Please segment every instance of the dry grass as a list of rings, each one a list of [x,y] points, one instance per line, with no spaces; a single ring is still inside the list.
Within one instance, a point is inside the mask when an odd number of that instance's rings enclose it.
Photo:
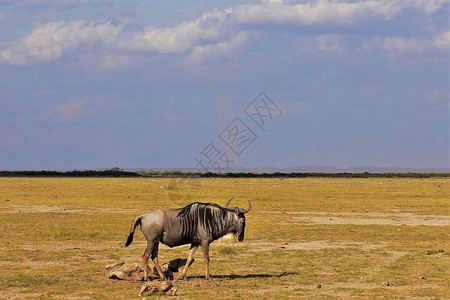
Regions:
[[[104,266],[116,261],[139,262],[145,243],[140,231],[129,248],[122,247],[133,219],[138,215],[151,209],[169,207],[181,207],[193,201],[213,202],[223,204],[234,194],[234,205],[246,206],[247,199],[252,201],[254,208],[248,215],[245,243],[215,242],[211,247],[211,271],[214,283],[204,282],[201,250],[197,252],[196,261],[190,269],[188,281],[180,283],[179,295],[190,298],[324,298],[424,298],[450,298],[449,229],[450,180],[446,178],[418,179],[326,179],[317,178],[289,179],[196,179],[191,180],[134,178],[0,178],[0,294],[0,298],[135,298],[142,284],[105,279]],[[160,251],[160,262],[187,255],[188,246],[171,249],[163,246]],[[435,255],[427,255],[427,250],[445,250]],[[391,282],[396,286],[382,286],[385,281]]]

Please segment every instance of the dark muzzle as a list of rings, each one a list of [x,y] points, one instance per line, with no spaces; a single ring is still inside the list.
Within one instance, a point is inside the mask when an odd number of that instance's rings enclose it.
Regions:
[[[244,227],[243,229],[239,235],[238,240],[240,242],[242,242],[244,239]]]

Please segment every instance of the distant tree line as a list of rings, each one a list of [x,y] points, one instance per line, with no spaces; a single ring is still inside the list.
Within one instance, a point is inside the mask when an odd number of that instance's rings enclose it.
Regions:
[[[155,171],[151,170],[149,171],[139,171],[139,174],[144,177],[202,177],[202,173],[200,172],[183,172],[179,170],[163,171]]]
[[[107,170],[82,170],[64,171],[66,172],[58,171],[48,171],[44,170],[38,171],[0,171],[0,177],[141,177],[138,173],[121,170],[113,169]]]
[[[205,173],[197,172],[183,172],[178,170],[168,171],[144,171],[136,172],[126,171],[117,167],[106,170],[86,170],[60,171],[49,171],[45,170],[37,171],[0,171],[0,177],[153,177],[157,178],[184,177],[222,178],[304,178],[309,177],[340,178],[425,178],[440,177],[445,178],[450,177],[450,173],[370,173],[366,172],[362,173],[283,173],[279,172],[271,173],[242,173],[215,173],[209,172]]]
[[[366,172],[362,173],[282,173],[278,172],[272,173],[213,173],[209,172],[207,173],[201,174],[201,177],[234,178],[242,177],[245,178],[299,178],[314,177],[337,178],[421,178],[444,177],[450,177],[450,173],[370,173]]]

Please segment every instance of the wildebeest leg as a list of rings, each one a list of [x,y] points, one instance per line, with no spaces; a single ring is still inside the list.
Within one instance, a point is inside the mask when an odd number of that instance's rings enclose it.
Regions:
[[[153,251],[155,244],[150,242],[147,242],[147,247],[142,256],[143,263],[144,279],[146,281],[150,280],[149,279],[148,274],[148,259],[150,255]]]
[[[158,256],[159,242],[158,242],[153,249],[152,254],[152,259],[154,263],[158,273],[161,280],[166,280],[166,278],[162,271],[162,270],[159,264]]]
[[[194,258],[194,256],[198,248],[199,244],[193,244],[195,243],[191,244],[190,250],[188,256],[188,258],[184,269],[181,276],[181,279],[185,279],[188,268],[192,262]]]
[[[205,268],[205,276],[207,280],[211,280],[211,278],[209,272],[209,260],[210,262],[209,253],[209,244],[208,242],[204,242],[203,244],[202,242],[202,248],[204,260]]]

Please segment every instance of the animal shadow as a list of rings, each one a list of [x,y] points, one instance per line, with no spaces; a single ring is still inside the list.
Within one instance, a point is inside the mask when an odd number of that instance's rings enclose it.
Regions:
[[[287,276],[296,275],[300,275],[299,273],[291,272],[284,272],[280,274],[269,274],[265,273],[259,274],[250,274],[240,275],[236,274],[224,275],[212,275],[210,276],[214,279],[226,279],[231,280],[238,279],[259,278],[281,278]],[[204,276],[188,276],[187,279],[204,279]]]

